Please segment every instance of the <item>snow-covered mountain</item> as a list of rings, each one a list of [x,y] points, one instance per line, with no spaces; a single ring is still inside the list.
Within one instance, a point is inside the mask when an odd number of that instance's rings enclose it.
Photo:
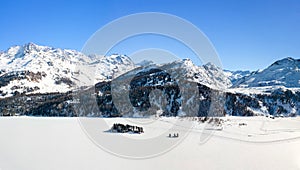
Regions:
[[[212,79],[212,81],[206,83],[208,84],[205,85],[209,86],[209,84],[214,83],[216,83],[217,87],[221,87],[221,88],[225,89],[233,85],[232,84],[230,77],[226,76],[226,74],[223,70],[212,63],[208,63],[204,65],[203,66],[203,67],[205,70],[207,77],[208,75],[207,79]]]
[[[148,66],[154,64],[154,62],[150,60],[143,60],[135,64],[138,66],[143,66],[141,67],[145,66]]]
[[[233,87],[245,87],[243,88],[252,87],[273,87],[273,88],[277,87],[296,88],[300,88],[300,60],[294,59],[290,57],[279,60],[275,62],[264,70],[254,72],[251,74],[247,76],[240,78],[239,80],[234,83]]]
[[[0,96],[5,97],[20,93],[36,93],[59,92],[66,92],[75,89],[76,87],[93,85],[95,82],[109,80],[114,76],[117,76],[129,70],[134,68],[134,64],[129,57],[122,55],[101,56],[95,55],[87,56],[74,50],[62,49],[36,45],[37,44],[29,43],[22,46],[15,46],[0,54],[0,65],[1,69],[0,74]]]
[[[236,71],[224,70],[225,77],[226,75],[230,80],[232,84],[234,84],[242,78],[247,76],[251,74],[251,71],[246,71],[238,70]]]
[[[190,59],[185,59],[181,60],[166,64],[162,66],[163,69],[168,70],[173,70],[175,71],[174,75],[176,74],[179,76],[183,77],[187,80],[205,85],[213,89],[225,89],[231,86],[232,85],[230,80],[224,73],[222,69],[218,67],[211,63],[208,63],[204,65],[200,66],[195,65]]]
[[[151,107],[150,100],[155,106],[153,112],[157,107],[161,111],[154,114],[173,116],[184,115],[183,107],[193,110],[189,116],[207,116],[211,108],[212,101],[220,107],[213,112],[217,115],[238,115],[242,116],[265,115],[284,115],[289,116],[300,115],[300,76],[299,71],[300,61],[292,58],[286,58],[276,62],[264,70],[255,72],[245,71],[225,71],[211,63],[196,67],[190,59],[185,59],[163,64],[156,64],[145,61],[135,65],[130,58],[124,55],[116,55],[107,56],[91,55],[87,56],[77,51],[41,46],[30,43],[23,46],[14,46],[5,51],[0,53],[0,114],[5,115],[17,115],[70,116],[87,115],[80,113],[76,113],[72,104],[75,90],[83,94],[81,100],[88,102],[97,100],[97,107],[92,103],[86,104],[82,107],[93,107],[92,112],[86,113],[90,116],[131,116],[136,113],[135,109],[145,110],[148,115],[147,107]],[[115,102],[119,102],[120,112],[115,106]],[[117,91],[114,95],[112,89]],[[130,107],[133,103],[135,108]]]
[[[115,54],[110,56],[91,55],[87,56],[74,50],[62,49],[36,45],[37,44],[29,43],[22,46],[14,46],[5,51],[0,54],[0,81],[0,97],[6,97],[22,93],[28,94],[33,93],[66,92],[82,86],[90,86],[102,81],[109,81],[114,77],[116,77],[136,67],[141,66],[155,65],[154,63],[145,61],[140,64],[134,65],[130,58],[124,55],[119,55]],[[178,74],[181,76],[183,75],[189,79],[206,85],[212,88],[223,89],[231,86],[230,80],[224,75],[222,70],[210,63],[203,66],[195,66],[190,59],[187,59],[182,60],[167,64],[165,67],[176,69]]]

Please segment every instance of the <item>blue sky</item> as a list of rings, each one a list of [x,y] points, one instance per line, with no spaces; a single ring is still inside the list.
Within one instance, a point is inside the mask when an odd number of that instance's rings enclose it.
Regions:
[[[0,50],[4,50],[13,45],[21,45],[28,42],[62,48],[68,48],[80,50],[91,35],[100,28],[111,21],[123,16],[135,13],[144,12],[161,12],[176,15],[189,21],[195,25],[204,32],[214,45],[217,51],[225,69],[237,70],[242,69],[256,70],[264,68],[276,60],[289,56],[300,59],[300,0],[228,0],[224,1],[220,0],[193,1],[183,0],[179,1],[169,0],[121,0],[91,1],[87,0],[83,1],[65,1],[61,0],[35,1],[30,0],[18,1],[0,1]],[[126,54],[131,52],[135,49],[134,47],[124,48],[116,49],[116,52]],[[150,38],[147,44],[151,49],[151,43],[156,45],[155,39]],[[183,59],[188,56],[182,56]],[[180,55],[184,55],[183,51]]]

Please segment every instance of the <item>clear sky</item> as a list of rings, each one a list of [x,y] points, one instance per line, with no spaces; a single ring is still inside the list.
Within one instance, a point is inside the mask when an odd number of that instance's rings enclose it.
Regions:
[[[39,1],[25,0],[2,0],[0,4],[0,50],[4,50],[13,45],[22,45],[26,43],[31,42],[42,45],[79,50],[80,51],[86,41],[93,33],[106,24],[113,20],[126,15],[142,12],[161,12],[176,15],[189,21],[195,25],[204,32],[214,45],[219,55],[225,69],[237,70],[242,69],[256,70],[264,68],[276,60],[289,56],[300,59],[300,0],[207,0],[203,1],[199,0],[192,1],[186,0],[102,0],[95,1],[87,0],[82,1],[44,0]],[[123,48],[116,52],[125,54],[131,52],[130,49]],[[185,58],[188,56],[181,56]]]

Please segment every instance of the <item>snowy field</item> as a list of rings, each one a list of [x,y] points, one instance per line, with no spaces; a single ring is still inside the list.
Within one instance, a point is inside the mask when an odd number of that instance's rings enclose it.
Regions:
[[[166,152],[147,159],[137,159],[127,158],[109,153],[92,141],[81,121],[76,118],[16,117],[1,117],[0,122],[0,170],[42,170],[64,169],[79,170],[86,169],[91,170],[95,169],[112,170],[118,169],[141,170],[154,170],[167,169],[178,170],[187,169],[187,170],[214,169],[300,169],[300,117],[290,118],[277,118],[273,119],[264,117],[224,117],[220,125],[215,125],[201,122],[193,118],[143,118],[139,119],[119,118],[91,118],[87,120],[97,124],[96,131],[92,134],[95,138],[99,137],[107,139],[118,137],[118,141],[121,147],[124,147],[122,139],[146,140],[155,138],[159,139],[162,145],[177,142],[177,144]],[[107,126],[109,127],[115,123],[125,123],[143,126],[145,133],[141,134],[122,134],[107,132]],[[179,138],[168,138],[169,133],[179,133]],[[153,149],[159,147],[160,143],[154,143],[146,147]],[[106,125],[102,125],[104,121]]]

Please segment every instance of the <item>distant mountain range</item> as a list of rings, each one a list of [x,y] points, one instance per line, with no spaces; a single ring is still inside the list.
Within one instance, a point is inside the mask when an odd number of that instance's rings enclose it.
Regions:
[[[270,66],[263,70],[254,72],[243,77],[239,78],[239,80],[234,83],[232,87],[264,87],[269,86],[273,87],[276,86],[280,86],[288,88],[299,88],[300,86],[300,60],[295,59],[288,57],[277,61]]]
[[[207,116],[215,94],[222,94],[218,102],[223,103],[222,109],[215,111],[215,115],[222,115],[226,114],[246,116],[261,115],[278,115],[289,116],[300,115],[300,64],[300,60],[291,58],[285,58],[274,63],[266,69],[252,72],[248,71],[235,71],[223,70],[211,63],[200,66],[194,65],[190,59],[184,59],[161,65],[156,65],[150,61],[145,61],[136,64],[126,55],[117,55],[106,56],[92,55],[88,56],[74,50],[68,50],[36,45],[31,42],[22,46],[14,46],[5,51],[0,53],[0,115],[32,115],[55,116],[121,116],[125,115],[136,116],[136,110],[145,111],[142,116],[149,114],[172,116],[182,115],[195,116]],[[132,108],[115,108],[111,91],[111,81],[116,78],[121,84],[126,82],[132,86],[146,90],[142,92],[127,86],[122,88],[133,93],[130,97],[130,101],[133,106]],[[79,113],[74,110],[74,103],[73,92],[79,90],[95,94],[97,102],[97,109],[90,113]],[[184,86],[190,86],[189,83],[195,83],[199,92],[184,98],[178,84],[178,79],[184,79]],[[149,96],[154,89],[160,90],[167,98],[163,99],[158,95],[152,95],[156,101],[157,108],[149,112],[151,105]],[[193,110],[192,115],[186,113],[181,109],[183,105]],[[162,100],[166,100],[166,106],[162,107]],[[195,102],[191,104],[188,100],[193,98]],[[136,77],[133,82],[132,77]]]

